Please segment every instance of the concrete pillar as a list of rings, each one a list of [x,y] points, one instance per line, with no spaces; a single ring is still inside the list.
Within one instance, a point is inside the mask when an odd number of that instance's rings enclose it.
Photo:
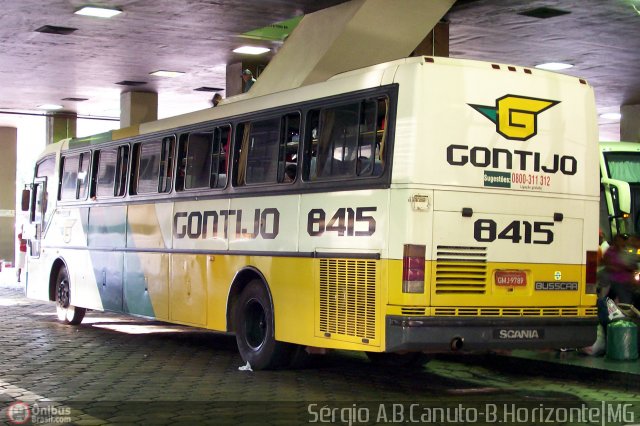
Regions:
[[[3,184],[0,193],[0,258],[14,263],[14,257],[16,242],[15,224],[16,214],[16,174],[17,152],[17,129],[12,127],[0,127],[0,150],[3,154],[0,158],[0,180]]]
[[[60,140],[76,136],[76,132],[77,114],[73,112],[57,112],[46,115],[46,141],[47,145],[59,142]]]
[[[622,105],[620,110],[622,115],[620,125],[620,140],[630,142],[640,142],[640,105]]]
[[[449,57],[449,20],[441,20],[429,33],[425,39],[419,44],[411,55],[412,56],[432,56]]]
[[[268,63],[265,61],[255,61],[243,60],[241,61],[229,64],[226,69],[226,84],[225,91],[226,97],[237,95],[243,93],[243,87],[244,83],[242,79],[241,74],[244,69],[250,69],[255,79],[257,79]]]
[[[133,92],[125,92],[121,94],[120,101],[120,124],[121,128],[136,126],[142,123],[158,120],[158,94],[151,92]]]

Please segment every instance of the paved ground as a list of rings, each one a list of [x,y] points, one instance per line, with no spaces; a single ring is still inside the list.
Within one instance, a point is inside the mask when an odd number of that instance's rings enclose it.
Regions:
[[[436,423],[472,423],[475,417],[478,424],[503,423],[541,424],[534,411],[561,407],[552,413],[567,413],[568,406],[592,414],[590,423],[575,417],[555,424],[616,424],[640,422],[640,386],[625,386],[601,380],[595,383],[587,374],[564,375],[560,380],[534,364],[523,364],[523,371],[503,370],[501,357],[451,357],[432,360],[421,369],[399,370],[375,368],[361,353],[336,352],[317,360],[310,368],[296,371],[255,372],[240,371],[241,361],[231,336],[100,312],[90,312],[79,327],[65,326],[55,321],[54,305],[25,299],[20,288],[4,274],[4,286],[0,286],[0,424],[33,424],[124,425],[177,424],[190,425],[213,424],[303,424],[311,422],[343,424],[385,424],[397,420],[440,421]],[[596,416],[604,406],[618,422],[602,422]],[[437,409],[448,409],[449,418],[439,418]]]

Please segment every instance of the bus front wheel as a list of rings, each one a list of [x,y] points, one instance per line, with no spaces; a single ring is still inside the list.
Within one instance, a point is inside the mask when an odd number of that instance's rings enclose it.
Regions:
[[[70,283],[68,273],[65,267],[62,267],[59,271],[57,276],[55,294],[57,315],[58,319],[66,324],[75,325],[80,324],[84,317],[86,312],[85,308],[76,307],[70,304],[71,300],[70,295]]]
[[[242,291],[237,302],[234,319],[237,346],[244,361],[248,362],[253,370],[272,369],[286,366],[290,361],[292,345],[275,340],[274,317],[270,299],[267,290],[260,280],[253,280]]]

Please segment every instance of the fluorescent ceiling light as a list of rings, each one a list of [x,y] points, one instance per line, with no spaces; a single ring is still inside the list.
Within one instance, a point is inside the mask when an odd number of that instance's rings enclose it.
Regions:
[[[548,62],[550,63],[546,63],[540,64],[535,66],[535,68],[540,69],[553,71],[557,71],[571,68],[574,66],[571,64],[555,62]]]
[[[621,113],[611,112],[609,113],[604,113],[600,115],[600,119],[601,118],[609,120],[620,120],[621,118]]]
[[[103,18],[110,18],[119,14],[123,11],[116,9],[104,8],[100,7],[90,6],[85,6],[75,12],[75,14],[86,16],[98,17]]]
[[[158,71],[151,72],[150,75],[164,77],[169,77],[171,78],[179,76],[184,74],[184,72],[175,71],[161,70],[156,70]]]
[[[36,106],[38,109],[49,110],[58,110],[63,108],[63,106],[62,105],[54,104],[44,104]]]
[[[75,12],[75,14],[86,16],[98,17],[103,18],[110,18],[119,14],[123,11],[116,9],[104,8],[100,7],[90,6],[85,6]]]
[[[256,55],[268,52],[270,49],[269,48],[250,46],[243,46],[233,50],[233,52],[237,53],[244,54]]]

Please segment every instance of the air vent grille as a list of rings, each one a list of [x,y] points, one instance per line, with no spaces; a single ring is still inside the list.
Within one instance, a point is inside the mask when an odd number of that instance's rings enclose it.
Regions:
[[[575,307],[543,307],[539,308],[519,307],[438,307],[434,309],[434,316],[471,316],[510,317],[540,317],[544,316],[557,317],[575,317],[580,315],[580,310]],[[582,315],[591,316],[596,314],[595,309],[587,308]]]
[[[338,259],[320,259],[320,308],[319,325],[321,333],[328,333],[332,336],[339,335],[371,340],[376,339],[376,261],[369,261]]]
[[[453,246],[437,246],[435,276],[435,290],[436,294],[484,294],[486,291],[486,278],[487,272],[486,259],[487,255],[485,247]]]

